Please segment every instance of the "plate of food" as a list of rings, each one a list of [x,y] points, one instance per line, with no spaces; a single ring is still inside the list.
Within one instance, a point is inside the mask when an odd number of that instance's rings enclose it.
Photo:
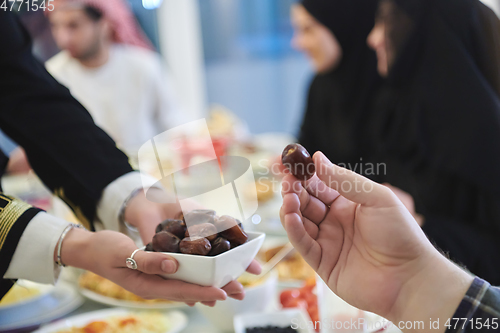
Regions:
[[[26,280],[18,280],[16,284],[9,291],[0,301],[0,310],[8,308],[13,307],[21,306],[30,302],[32,302],[44,296],[54,290],[55,286],[40,284]]]
[[[133,333],[137,332],[146,333],[178,333],[187,326],[187,316],[183,313],[179,311],[172,311],[167,313],[150,311],[138,312],[122,309],[115,308],[96,311],[91,312],[64,319],[45,326],[33,333],[86,333],[90,332],[97,333]]]
[[[141,309],[176,309],[186,307],[188,306],[184,303],[165,300],[146,300],[130,292],[110,281],[91,272],[85,272],[80,277],[78,283],[80,287],[80,291],[82,295],[92,300],[102,304],[124,308]]]
[[[315,277],[315,273],[314,271],[297,251],[293,250],[280,262],[275,267],[278,273],[278,279],[280,287],[297,287],[303,284],[307,280]],[[261,250],[258,255],[259,260],[264,263],[270,261],[284,246],[289,241],[285,238],[275,237],[277,238],[270,238],[269,240]]]
[[[0,305],[0,331],[7,331],[21,329],[33,329],[44,323],[57,319],[76,309],[83,303],[83,299],[72,285],[63,281],[59,281],[56,286],[39,284],[24,280],[19,280],[3,299]]]

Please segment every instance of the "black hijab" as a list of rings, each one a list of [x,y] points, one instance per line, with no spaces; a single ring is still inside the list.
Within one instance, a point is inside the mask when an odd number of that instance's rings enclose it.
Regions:
[[[367,47],[366,39],[373,27],[378,1],[374,0],[302,0],[302,5],[314,18],[331,31],[338,41],[342,49],[342,59],[338,66],[329,72],[316,75],[310,86],[306,110],[299,137],[299,142],[312,152],[321,150],[335,163],[356,164],[364,157],[368,146],[364,136],[365,116],[371,104],[373,93],[379,83],[379,77],[376,70],[376,60],[375,53]]]
[[[424,228],[430,238],[477,274],[489,279],[494,283],[500,283],[500,261],[491,257],[491,253],[500,251],[497,240],[500,235],[500,57],[500,24],[495,14],[478,0],[385,0],[381,5],[389,6],[380,17],[386,22],[386,32],[389,43],[388,53],[395,55],[395,62],[390,66],[387,84],[380,96],[379,106],[372,121],[380,159],[387,163],[386,181],[410,193],[415,199],[418,212],[426,217]]]
[[[402,41],[402,48],[390,51],[397,54],[394,65],[390,68],[386,93],[376,116],[379,142],[385,151],[396,156],[409,168],[419,169],[422,164],[461,179],[474,187],[500,196],[500,74],[499,67],[500,25],[494,13],[477,0],[393,0],[393,14],[399,18],[386,17],[389,27],[387,32],[390,40],[401,31],[409,31],[406,40]],[[405,20],[400,17],[404,11],[407,16]]]

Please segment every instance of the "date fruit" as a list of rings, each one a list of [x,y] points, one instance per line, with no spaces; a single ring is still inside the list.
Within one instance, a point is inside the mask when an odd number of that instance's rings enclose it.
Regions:
[[[152,246],[152,242],[148,243],[145,247],[145,251],[149,252],[153,252],[154,251]]]
[[[208,255],[211,256],[215,256],[225,252],[231,249],[231,245],[229,241],[222,237],[218,237],[211,243],[212,247],[212,248]]]
[[[184,218],[184,214],[182,211],[177,214],[176,215],[174,218],[174,219],[179,220],[185,221]]]
[[[163,252],[178,253],[179,249],[180,239],[172,233],[165,231],[161,231],[155,234],[152,241],[152,247],[155,252]]]
[[[192,210],[191,213],[214,216],[216,215],[216,212],[214,210],[206,209],[194,209],[196,210]]]
[[[293,176],[300,180],[307,180],[313,177],[315,173],[315,166],[312,158],[305,148],[299,144],[291,144],[284,148],[282,155],[282,162],[285,167],[287,167]]]
[[[184,236],[186,232],[186,226],[185,222],[179,219],[167,219],[159,224],[156,229],[156,233],[163,231],[167,231],[173,234],[181,239],[185,237]]]
[[[238,245],[244,244],[248,240],[248,236],[238,225],[237,220],[232,217],[225,215],[217,219],[215,223],[220,236],[225,238],[233,244]]]
[[[236,219],[235,219],[237,223],[237,224],[244,232],[244,228],[240,220]]]
[[[216,215],[215,211],[211,210],[194,210],[184,215],[184,220],[189,227],[197,224],[210,223],[214,223]]]
[[[205,238],[188,237],[183,239],[180,243],[179,248],[180,248],[180,252],[184,254],[199,255],[205,256],[210,252],[211,248],[211,243]]]
[[[187,229],[185,233],[185,237],[203,237],[207,238],[210,242],[214,241],[217,237],[217,230],[214,224],[210,223],[204,223],[202,224],[194,225],[188,228]]]

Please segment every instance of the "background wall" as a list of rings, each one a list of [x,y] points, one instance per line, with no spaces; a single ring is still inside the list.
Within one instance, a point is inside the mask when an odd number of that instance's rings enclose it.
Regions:
[[[206,76],[208,103],[224,105],[246,121],[252,133],[277,131],[295,134],[302,116],[306,91],[312,73],[305,57],[291,48],[290,43],[293,33],[289,18],[290,8],[295,0],[199,0]]]

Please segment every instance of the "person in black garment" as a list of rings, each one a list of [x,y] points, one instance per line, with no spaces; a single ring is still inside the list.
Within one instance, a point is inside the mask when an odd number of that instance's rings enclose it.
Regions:
[[[138,228],[143,240],[149,241],[154,234],[155,227],[159,222],[180,212],[178,204],[156,204],[146,199],[139,173],[132,170],[126,155],[121,152],[109,136],[95,125],[88,112],[71,95],[68,90],[53,79],[31,53],[31,40],[14,14],[0,9],[0,128],[24,148],[31,165],[44,184],[68,204],[85,227],[93,231],[100,225],[115,230],[125,221]],[[105,230],[94,232],[77,228],[66,222],[5,194],[0,193],[0,298],[5,295],[18,277],[44,283],[53,283],[59,272],[58,265],[65,264],[89,270],[104,277],[145,298],[162,298],[186,302],[191,305],[200,300],[209,306],[229,296],[239,299],[244,297],[242,285],[234,281],[223,288],[202,287],[173,280],[165,280],[154,274],[176,272],[178,264],[174,259],[161,253],[147,253],[140,250],[135,257],[137,268],[126,264],[126,260],[137,248],[132,240],[119,232]],[[5,167],[7,159],[3,154],[0,159],[0,166]],[[250,264],[249,271],[258,272],[258,265]],[[61,257],[57,258],[57,246],[61,244]]]
[[[494,284],[500,284],[500,237],[500,23],[495,14],[478,0],[384,0],[381,4],[375,28],[369,37],[369,44],[377,52],[379,72],[388,79],[378,98],[376,111],[369,117],[372,141],[376,143],[377,157],[386,163],[388,171],[384,181],[410,194],[414,201],[415,211],[423,216],[423,229],[433,242],[454,260],[463,264],[471,271]]]
[[[382,80],[377,73],[375,52],[367,46],[366,39],[373,26],[378,1],[366,0],[304,0],[293,6],[291,12],[295,33],[292,43],[294,47],[306,53],[311,61],[316,74],[309,88],[306,109],[297,141],[311,152],[322,151],[334,162],[361,171],[360,164],[370,162],[370,143],[365,135],[366,117],[370,110],[373,97]],[[376,179],[376,174],[366,174],[369,178]]]

